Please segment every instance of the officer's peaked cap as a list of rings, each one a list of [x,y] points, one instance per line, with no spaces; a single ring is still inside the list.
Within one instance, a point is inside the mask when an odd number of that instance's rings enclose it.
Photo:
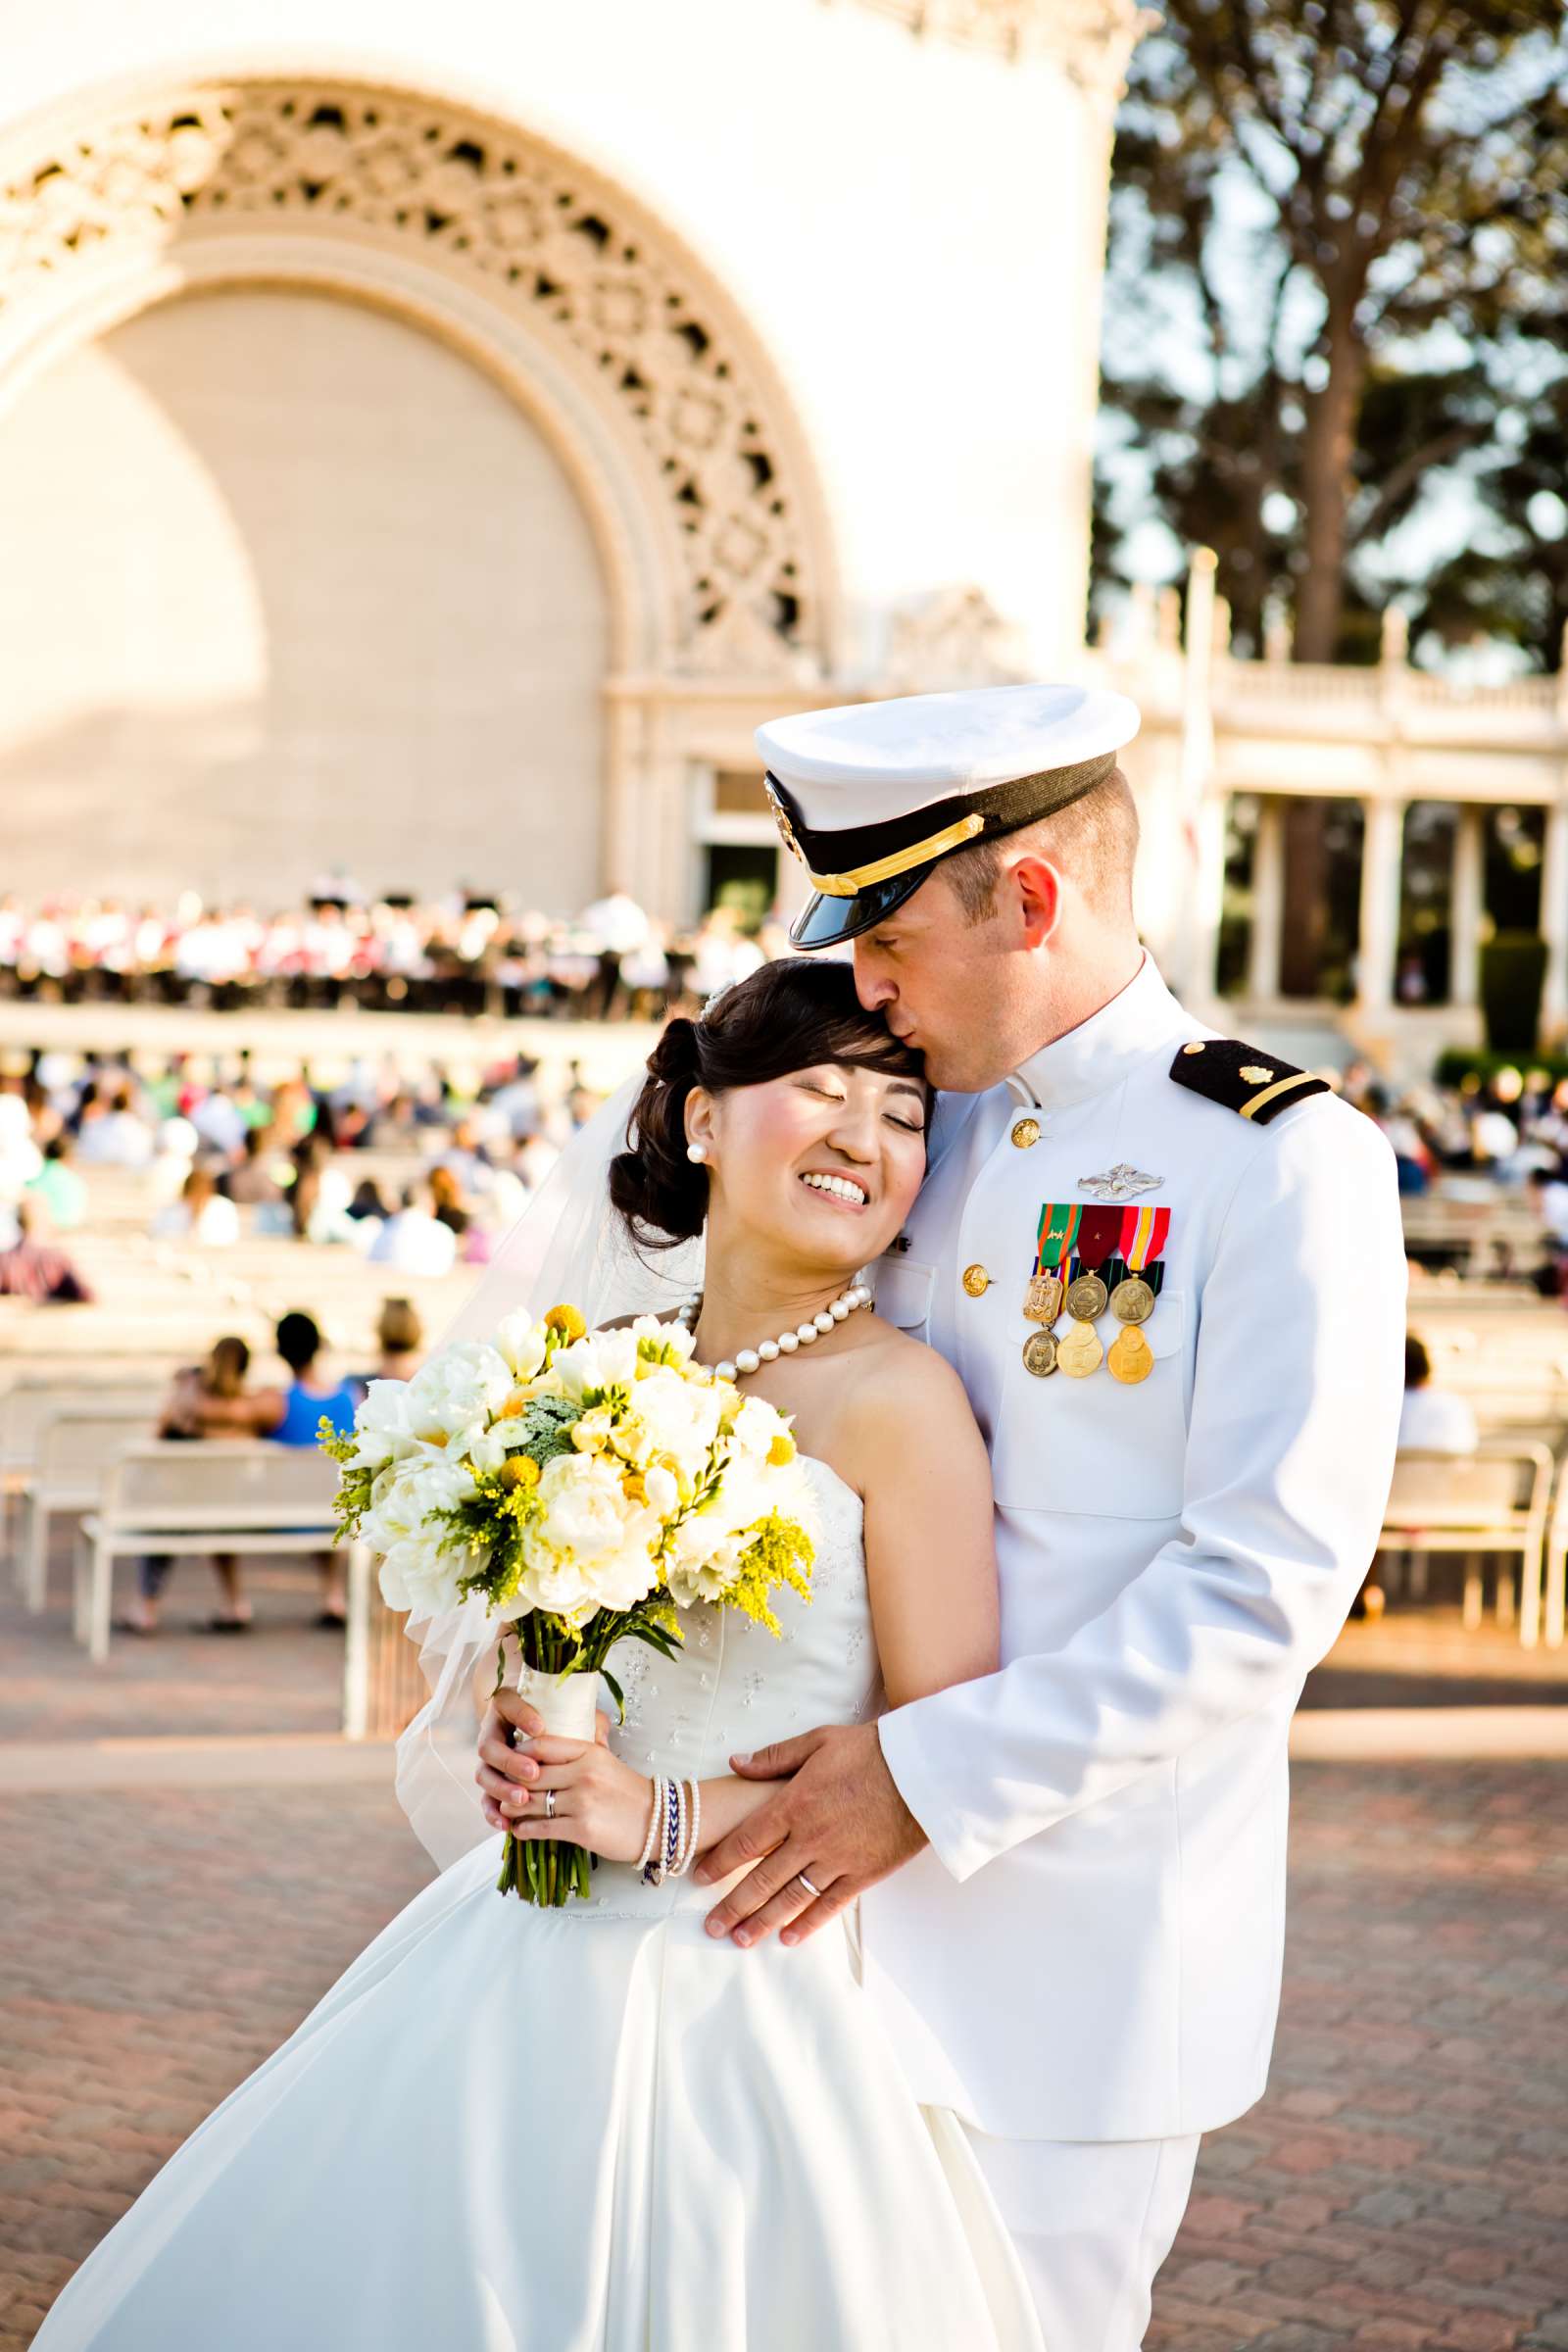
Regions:
[[[1122,694],[1069,685],[1024,684],[902,698],[811,711],[771,722],[756,731],[771,805],[785,843],[807,867],[814,895],[791,930],[795,944],[808,950],[848,940],[881,922],[919,888],[937,862],[977,841],[1004,835],[1070,805],[1105,778],[1140,725],[1138,708]]]

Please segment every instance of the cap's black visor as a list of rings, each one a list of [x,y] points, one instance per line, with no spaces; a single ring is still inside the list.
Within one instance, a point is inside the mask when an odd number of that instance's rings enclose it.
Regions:
[[[930,863],[878,884],[867,886],[851,899],[815,893],[790,928],[791,943],[808,952],[853,939],[880,923],[912,896],[934,869]]]

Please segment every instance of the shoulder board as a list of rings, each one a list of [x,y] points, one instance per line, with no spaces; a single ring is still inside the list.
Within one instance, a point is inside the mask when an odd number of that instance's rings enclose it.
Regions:
[[[1278,1113],[1311,1095],[1331,1092],[1325,1080],[1286,1062],[1278,1056],[1232,1039],[1191,1040],[1178,1050],[1168,1073],[1177,1083],[1259,1125],[1269,1123]]]

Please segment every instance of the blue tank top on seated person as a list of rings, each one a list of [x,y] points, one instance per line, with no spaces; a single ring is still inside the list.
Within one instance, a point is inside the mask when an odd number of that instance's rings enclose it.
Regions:
[[[312,1393],[297,1381],[288,1390],[283,1419],[271,1434],[272,1442],[295,1446],[315,1446],[322,1417],[328,1419],[337,1435],[348,1435],[352,1430],[359,1397],[354,1386],[346,1380],[326,1394]]]

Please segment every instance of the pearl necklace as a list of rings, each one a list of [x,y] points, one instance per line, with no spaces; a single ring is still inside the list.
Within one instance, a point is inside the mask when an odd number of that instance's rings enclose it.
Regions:
[[[775,1361],[781,1353],[788,1355],[829,1334],[856,1309],[872,1303],[870,1286],[856,1282],[808,1322],[761,1343],[755,1348],[741,1348],[733,1361],[727,1359],[712,1367],[717,1378],[732,1380],[754,1373],[764,1363]],[[675,1321],[694,1334],[702,1311],[704,1293],[693,1292],[677,1310]]]

